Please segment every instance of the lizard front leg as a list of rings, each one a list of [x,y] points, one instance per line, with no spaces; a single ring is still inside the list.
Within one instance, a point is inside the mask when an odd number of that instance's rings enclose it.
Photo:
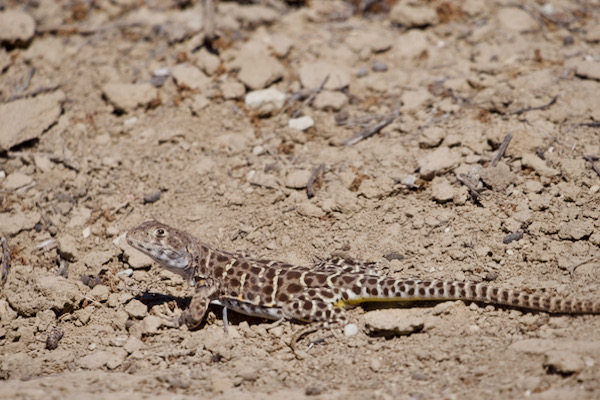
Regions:
[[[209,304],[214,298],[218,288],[213,284],[211,282],[205,281],[205,283],[196,287],[196,289],[193,295],[189,306],[182,314],[179,318],[178,322],[180,326],[186,324],[190,330],[197,328],[201,323],[207,311]]]

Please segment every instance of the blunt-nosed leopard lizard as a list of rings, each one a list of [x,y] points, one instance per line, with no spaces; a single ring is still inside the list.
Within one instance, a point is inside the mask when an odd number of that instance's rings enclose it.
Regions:
[[[577,314],[600,314],[600,302],[566,299],[554,296],[543,296],[515,290],[492,287],[482,283],[413,279],[396,279],[378,275],[372,263],[364,263],[341,259],[333,259],[318,263],[311,267],[295,266],[284,262],[256,259],[243,255],[216,250],[185,232],[154,221],[148,221],[130,230],[126,236],[128,244],[148,255],[163,267],[182,276],[196,288],[189,307],[178,319],[178,325],[186,324],[190,328],[197,327],[203,319],[209,304],[217,304],[248,315],[278,320],[283,319],[314,323],[326,328],[342,326],[347,322],[344,306],[368,302],[427,300],[461,300],[503,305],[552,313]]]

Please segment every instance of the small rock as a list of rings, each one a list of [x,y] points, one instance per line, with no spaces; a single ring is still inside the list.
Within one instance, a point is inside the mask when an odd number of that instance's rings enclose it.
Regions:
[[[499,162],[496,166],[490,166],[481,170],[480,172],[480,176],[483,181],[495,191],[500,191],[506,189],[510,185],[516,181],[516,175],[511,172],[509,166],[503,162]]]
[[[350,337],[355,336],[358,332],[358,326],[355,324],[347,324],[344,328],[344,334],[346,337]]]
[[[143,199],[144,204],[150,204],[156,202],[160,199],[161,195],[161,194],[160,190],[155,190],[144,194]]]
[[[34,36],[36,27],[35,22],[32,16],[22,11],[16,10],[6,10],[0,13],[0,43],[5,43],[14,46],[25,46]]]
[[[262,116],[266,116],[282,108],[286,99],[286,94],[276,89],[269,88],[269,89],[253,91],[246,94],[245,103],[249,109],[257,111],[258,114]]]
[[[280,338],[283,336],[284,332],[284,330],[282,326],[280,325],[273,328],[269,329],[269,333],[275,337]],[[238,334],[239,336],[239,333]]]
[[[460,155],[447,147],[440,147],[417,160],[420,172],[421,178],[427,180],[431,180],[434,176],[439,175],[444,172],[457,166],[460,160]]]
[[[329,77],[324,87],[324,89],[335,91],[336,90],[340,90],[348,86],[350,82],[350,75],[345,67],[325,62],[317,62],[310,64],[306,64],[301,67],[298,72],[302,86],[309,89],[314,89],[319,87],[329,73]]]
[[[75,310],[79,308],[80,301],[83,299],[83,283],[66,279],[61,276],[50,275],[39,277],[33,284],[20,288],[16,291],[6,289],[6,297],[11,307],[21,315],[28,316],[36,315],[40,311],[51,309],[60,314],[67,310]]]
[[[410,335],[423,329],[425,324],[423,318],[415,315],[410,310],[394,309],[386,309],[367,312],[364,316],[365,326],[367,333],[371,335],[394,336]]]
[[[583,239],[590,236],[594,230],[594,226],[592,222],[587,220],[572,220],[562,225],[558,233],[559,238],[565,240],[573,240],[575,241]]]
[[[76,239],[70,235],[64,235],[58,238],[58,246],[60,253],[61,257],[68,261],[72,262],[77,260],[79,251],[78,250],[78,244]]]
[[[576,76],[586,79],[599,80],[600,82],[600,62],[585,61],[578,64],[576,71]]]
[[[296,169],[289,172],[287,175],[285,183],[286,187],[296,189],[301,189],[306,188],[311,175],[311,171],[305,170]]]
[[[171,75],[171,70],[167,68],[161,68],[154,71],[153,72],[152,78],[150,79],[150,83],[155,87],[161,87]]]
[[[368,75],[368,68],[364,67],[362,67],[356,72],[356,76],[359,78],[363,77]]]
[[[205,96],[200,94],[197,94],[192,97],[192,101],[190,105],[190,108],[192,112],[196,115],[200,115],[200,111],[207,107],[210,103],[210,102]]]
[[[281,18],[281,16],[276,9],[267,6],[267,5],[256,4],[252,5],[245,5],[240,7],[236,7],[233,9],[236,19],[240,21],[245,28],[254,28],[261,25],[271,24]]]
[[[126,352],[130,354],[141,349],[145,346],[143,342],[139,339],[135,337],[130,335],[125,343],[124,342],[123,348]]]
[[[371,370],[374,372],[379,372],[381,368],[382,364],[380,358],[378,357],[372,357],[369,364]]]
[[[529,193],[527,196],[529,200],[529,208],[534,211],[542,211],[550,208],[552,197],[546,194],[541,195],[534,193]]]
[[[54,167],[54,165],[50,160],[48,157],[41,155],[37,154],[33,156],[34,158],[34,163],[38,171],[44,173],[51,171]]]
[[[574,202],[581,200],[581,189],[580,185],[573,183],[580,180],[579,177],[572,180],[566,177],[567,181],[562,181],[557,184],[558,193],[563,196],[565,201]],[[564,177],[566,172],[564,168],[562,168],[562,172],[563,172],[562,176]],[[583,167],[580,171],[584,170]]]
[[[433,126],[425,129],[424,130],[419,138],[419,148],[433,148],[439,146],[444,138],[445,138],[446,134],[445,130],[437,126]]]
[[[138,319],[145,318],[148,314],[148,307],[144,304],[138,300],[133,299],[125,306],[124,310],[132,317]]]
[[[246,92],[245,86],[239,82],[232,80],[227,80],[221,85],[221,89],[223,96],[226,100],[239,99],[243,97]]]
[[[590,27],[584,35],[586,41],[592,43],[596,43],[600,42],[600,25],[595,25]]]
[[[210,76],[216,73],[221,63],[219,57],[211,53],[204,47],[197,53],[196,59],[196,63],[206,74]]]
[[[25,186],[33,182],[33,178],[20,172],[14,172],[6,177],[2,185],[9,190],[15,190]]]
[[[104,285],[100,284],[95,286],[94,287],[90,292],[90,297],[94,300],[99,302],[103,302],[107,301],[110,294],[110,288]]]
[[[110,355],[106,363],[107,368],[111,370],[118,368],[123,362],[127,356],[127,352],[121,348],[111,349]]]
[[[425,88],[421,87],[415,90],[407,90],[402,94],[401,99],[403,106],[403,110],[407,112],[415,112],[420,110],[426,106],[433,98],[430,92]]]
[[[134,269],[140,269],[145,268],[153,264],[153,260],[148,256],[138,251],[127,245],[127,246],[124,250],[124,255],[127,263]]]
[[[537,22],[525,11],[519,8],[513,7],[502,7],[496,14],[501,29],[509,31],[518,32],[540,29],[540,28]]]
[[[521,232],[513,232],[509,234],[503,239],[503,243],[506,244],[508,244],[514,241],[517,241],[523,238],[523,233]]]
[[[450,313],[451,309],[456,306],[456,303],[451,301],[448,301],[440,303],[433,307],[432,312],[432,316],[437,316],[442,314],[446,314]]]
[[[164,325],[165,321],[157,316],[151,315],[147,315],[142,322],[142,328],[141,333],[146,336],[150,335],[154,335],[158,333],[159,328]]]
[[[272,83],[282,78],[285,72],[284,66],[275,58],[269,54],[268,48],[265,44],[254,41],[251,41],[245,44],[232,64],[232,66],[240,69],[237,77],[244,85],[253,90],[263,89]]]
[[[314,98],[313,106],[318,109],[329,111],[338,111],[348,103],[348,97],[344,93],[336,91],[323,90]]]
[[[417,177],[411,174],[410,174],[405,177],[401,179],[400,183],[409,187],[410,187],[414,188],[418,186],[416,184],[417,180]]]
[[[454,197],[455,189],[451,183],[446,178],[440,177],[434,177],[433,181],[431,182],[432,198],[436,201],[440,203],[451,201]]]
[[[113,226],[108,226],[106,229],[106,235],[109,237],[117,236],[119,234],[119,230],[117,227]]]
[[[403,56],[408,58],[412,58],[416,57],[422,53],[429,48],[429,44],[426,33],[422,30],[416,30],[412,29],[407,32],[397,36],[395,46],[399,54]]]
[[[60,341],[63,337],[64,336],[64,332],[59,328],[61,327],[54,326],[48,333],[48,335],[46,341],[45,348],[48,350],[54,350],[57,348]]]
[[[88,271],[95,274],[99,272],[103,265],[108,263],[116,254],[114,250],[93,250],[83,255],[83,263],[88,267]]]
[[[550,372],[568,375],[582,371],[585,365],[580,355],[569,351],[554,350],[546,352],[546,360],[544,363],[544,367],[548,368]]]
[[[315,205],[307,201],[297,205],[296,208],[297,212],[302,216],[319,218],[324,216],[324,213],[322,209]]]
[[[105,97],[118,111],[125,112],[131,111],[138,107],[147,105],[154,101],[158,96],[158,92],[156,88],[149,83],[130,84],[120,83],[108,83],[103,86],[102,91]]]
[[[29,140],[39,137],[53,124],[57,121],[62,111],[61,103],[65,100],[64,92],[58,91],[50,94],[42,95],[31,98],[17,100],[7,103],[0,104],[0,125],[2,128],[2,134],[0,134],[0,150],[7,150],[14,146]]]
[[[211,81],[200,69],[192,65],[186,64],[179,64],[173,68],[172,73],[173,78],[179,87],[202,91],[207,88]]]
[[[280,33],[276,33],[269,36],[267,42],[270,49],[272,49],[273,53],[279,57],[284,57],[287,55],[294,44],[294,41],[288,36],[284,34]]]
[[[80,358],[78,361],[79,366],[85,369],[94,370],[99,369],[105,366],[111,357],[111,354],[108,352],[99,350]]]
[[[314,124],[314,120],[309,116],[302,116],[304,117],[295,118],[291,118],[288,123],[288,127],[294,129],[298,130],[303,131],[313,126]]]
[[[363,180],[360,185],[358,193],[369,199],[379,199],[387,197],[394,192],[395,186],[394,188],[395,183],[392,179],[385,177],[378,177],[374,179]]]
[[[431,7],[420,5],[422,3],[409,1],[400,1],[391,9],[389,16],[392,23],[411,28],[428,26],[437,24],[439,20],[436,11]]]
[[[374,62],[372,66],[372,70],[375,72],[385,72],[389,69],[388,68],[387,64],[379,62]]]

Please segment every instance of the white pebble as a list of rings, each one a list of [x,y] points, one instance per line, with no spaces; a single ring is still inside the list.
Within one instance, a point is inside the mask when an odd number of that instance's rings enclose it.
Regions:
[[[125,276],[130,277],[132,275],[133,271],[131,268],[120,271],[115,275],[120,276]]]
[[[309,116],[302,116],[304,117],[290,119],[288,123],[288,127],[294,129],[298,130],[303,131],[313,126],[314,124],[314,120]]]
[[[358,332],[358,326],[355,324],[347,324],[344,328],[344,334],[346,337],[350,337],[356,335]]]

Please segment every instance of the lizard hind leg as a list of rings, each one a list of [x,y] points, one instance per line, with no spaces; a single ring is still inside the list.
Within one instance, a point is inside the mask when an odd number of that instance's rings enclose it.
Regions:
[[[304,336],[310,333],[323,329],[330,330],[342,327],[347,323],[348,319],[344,309],[335,304],[337,294],[334,290],[327,288],[312,288],[289,300],[283,306],[283,311],[287,318],[290,319],[310,323],[310,325],[299,330],[293,335],[290,344],[291,348],[298,358],[302,358],[297,349],[297,342]]]

